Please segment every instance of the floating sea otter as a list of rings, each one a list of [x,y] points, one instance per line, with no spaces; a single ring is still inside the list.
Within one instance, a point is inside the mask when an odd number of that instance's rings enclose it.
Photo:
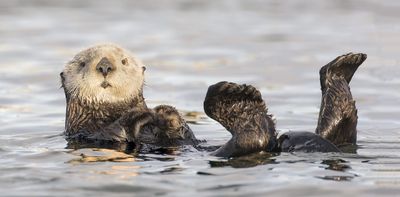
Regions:
[[[112,44],[105,44],[92,47],[80,52],[68,63],[60,74],[66,98],[66,108],[65,133],[70,147],[74,148],[100,146],[121,149],[130,148],[129,144],[136,147],[141,144],[157,147],[164,147],[186,145],[197,145],[199,141],[175,108],[165,105],[160,105],[151,110],[147,107],[142,94],[145,68],[141,61],[137,59],[124,49]]]
[[[107,44],[89,48],[78,53],[65,67],[60,75],[66,98],[67,105],[66,109],[65,134],[71,148],[90,146],[102,146],[123,149],[132,144],[134,148],[173,147],[184,145],[190,145],[197,146],[200,141],[196,139],[193,133],[176,109],[167,105],[161,105],[151,109],[147,107],[143,95],[144,72],[145,68],[142,63],[131,55],[125,50],[115,45]],[[221,82],[209,87],[204,103],[204,107],[206,114],[223,125],[233,136],[231,140],[216,151],[214,155],[225,157],[238,156],[261,151],[296,151],[333,152],[340,151],[335,145],[356,142],[356,135],[357,113],[348,84],[357,68],[367,57],[363,54],[349,54],[338,57],[320,70],[322,92],[323,96],[317,130],[317,135],[310,132],[287,132],[277,139],[274,122],[267,113],[267,109],[259,91],[249,85],[241,85],[225,82]]]

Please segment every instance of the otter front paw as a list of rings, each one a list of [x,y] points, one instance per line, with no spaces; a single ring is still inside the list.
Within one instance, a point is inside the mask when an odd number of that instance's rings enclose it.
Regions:
[[[163,135],[169,139],[185,139],[185,130],[188,128],[185,121],[184,120],[180,115],[178,111],[173,107],[168,105],[160,105],[154,108],[154,110],[157,118],[156,119],[156,123],[157,127],[162,131],[158,134]]]
[[[155,114],[151,111],[147,109],[134,109],[125,114],[119,119],[119,123],[126,129],[127,133],[128,141],[135,142],[137,142],[139,138],[140,134],[140,132],[145,125],[151,124],[155,122]]]

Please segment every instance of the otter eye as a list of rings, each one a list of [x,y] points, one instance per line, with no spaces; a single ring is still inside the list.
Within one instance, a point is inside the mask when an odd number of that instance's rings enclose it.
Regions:
[[[86,66],[86,63],[85,62],[81,62],[79,65],[81,66],[79,67],[83,67],[82,68]]]
[[[124,65],[126,65],[128,62],[127,58],[125,58],[121,60],[121,63]]]

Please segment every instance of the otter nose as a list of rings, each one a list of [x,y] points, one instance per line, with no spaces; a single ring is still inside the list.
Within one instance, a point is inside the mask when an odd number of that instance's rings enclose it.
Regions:
[[[109,73],[115,69],[114,65],[105,57],[103,57],[99,62],[96,67],[96,70],[101,73],[102,73],[104,77],[108,75]]]

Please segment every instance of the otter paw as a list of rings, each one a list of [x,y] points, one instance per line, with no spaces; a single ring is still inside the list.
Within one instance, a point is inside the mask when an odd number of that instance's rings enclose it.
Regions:
[[[154,111],[156,115],[156,124],[160,131],[159,135],[162,136],[166,137],[170,139],[184,139],[185,137],[185,132],[187,127],[186,123],[179,113],[174,107],[167,105],[160,105],[156,107],[155,106]]]
[[[181,127],[181,123],[184,122],[179,113],[174,107],[166,105],[160,105],[154,108],[154,109],[156,116],[157,114],[158,125],[163,128],[168,129],[176,129],[180,127]]]
[[[332,79],[334,77],[343,77],[346,81],[349,84],[354,74],[360,65],[366,60],[367,56],[366,54],[360,53],[355,54],[351,53],[347,53],[349,54],[342,55],[336,58],[332,61],[320,69],[320,77],[321,87],[323,91],[325,90],[328,85],[328,81]]]
[[[153,112],[149,110],[145,109],[133,109],[128,112],[121,117],[118,121],[118,123],[128,131],[128,141],[132,141],[136,142],[139,139],[140,133],[142,129],[145,125],[152,124],[155,120],[155,116]]]

